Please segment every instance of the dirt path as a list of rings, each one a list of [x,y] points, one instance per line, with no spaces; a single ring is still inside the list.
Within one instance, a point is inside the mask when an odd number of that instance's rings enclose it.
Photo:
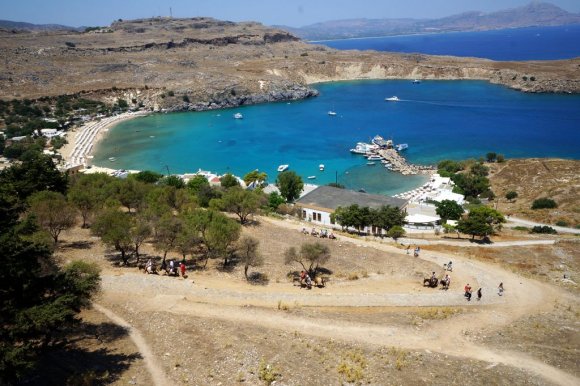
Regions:
[[[110,310],[96,303],[92,303],[94,308],[105,315],[116,324],[127,329],[130,337],[138,349],[142,357],[154,383],[157,386],[168,386],[172,384],[166,377],[162,369],[157,365],[157,361],[151,350],[139,330],[132,326],[126,321]]]
[[[453,290],[445,291],[435,290],[418,293],[404,286],[382,287],[378,281],[348,286],[329,286],[323,291],[301,291],[295,287],[289,288],[289,283],[272,283],[266,287],[254,287],[241,282],[204,277],[197,282],[132,273],[103,275],[104,296],[109,303],[121,303],[129,299],[131,293],[139,292],[143,294],[139,303],[130,305],[145,312],[159,311],[251,325],[273,330],[300,331],[305,335],[371,345],[392,346],[415,350],[429,350],[461,358],[487,361],[492,366],[502,364],[533,373],[552,383],[563,385],[578,385],[580,380],[572,375],[524,354],[508,351],[493,350],[470,341],[469,336],[500,330],[523,316],[550,310],[555,301],[562,294],[559,290],[542,283],[523,278],[498,266],[455,256],[451,257],[442,253],[423,251],[419,258],[441,266],[452,259],[454,264],[454,277],[464,280],[468,277],[475,289],[478,284],[485,293],[482,301],[467,302],[462,295],[463,282],[456,282]],[[391,326],[304,316],[277,310],[277,302],[283,302],[291,307],[429,306],[466,306],[474,310],[468,314],[456,316],[449,320],[430,324],[425,330],[411,326]],[[132,330],[138,334],[137,345],[143,353],[156,384],[163,385],[165,381],[162,370],[156,367],[151,353],[138,331]],[[339,236],[341,242],[351,242],[391,253],[406,254],[404,250],[381,243]],[[261,220],[294,231],[302,228],[299,223],[262,218]],[[496,286],[502,281],[507,289],[503,297],[496,296]]]

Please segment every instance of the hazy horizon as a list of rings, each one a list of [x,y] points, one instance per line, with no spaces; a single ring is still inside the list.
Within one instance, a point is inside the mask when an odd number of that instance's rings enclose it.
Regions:
[[[219,0],[203,2],[193,2],[185,0],[130,0],[119,2],[113,0],[85,3],[72,0],[24,0],[17,2],[4,3],[0,5],[0,19],[37,24],[58,24],[76,27],[83,26],[105,26],[118,19],[132,19],[162,16],[170,16],[170,8],[173,17],[182,18],[203,16],[232,21],[254,21],[269,25],[285,25],[296,27],[332,20],[363,18],[379,19],[384,18],[439,18],[469,11],[491,12],[528,5],[531,0],[474,0],[467,2],[463,0],[407,0],[403,2],[396,0],[364,0],[360,1],[344,0],[329,1],[325,0],[286,0],[248,0],[244,2],[232,0]],[[547,2],[555,5],[569,12],[580,13],[580,0],[552,0]]]

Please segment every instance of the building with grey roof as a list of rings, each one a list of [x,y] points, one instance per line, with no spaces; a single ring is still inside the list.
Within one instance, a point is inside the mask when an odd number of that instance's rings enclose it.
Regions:
[[[306,220],[319,224],[329,226],[333,225],[330,216],[338,207],[347,207],[351,205],[356,204],[361,207],[367,207],[375,209],[385,206],[397,207],[405,211],[408,201],[403,199],[382,195],[363,193],[350,190],[337,188],[329,186],[320,186],[295,201],[297,206],[302,209],[302,217]]]

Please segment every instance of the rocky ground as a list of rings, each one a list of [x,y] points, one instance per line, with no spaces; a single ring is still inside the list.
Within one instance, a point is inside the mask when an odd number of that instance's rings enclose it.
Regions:
[[[576,160],[552,159],[511,159],[506,162],[490,164],[490,179],[493,191],[499,199],[498,209],[504,213],[512,214],[514,216],[529,219],[535,221],[554,224],[559,221],[565,222],[572,227],[580,225],[580,176],[578,172],[580,168],[580,161]],[[554,210],[549,209],[533,210],[531,208],[533,201],[544,197],[551,198],[557,202],[558,208]],[[515,191],[518,195],[517,199],[509,201],[505,198],[505,194],[510,191]]]
[[[372,384],[529,384],[536,385],[577,383],[578,332],[578,299],[573,293],[528,278],[511,272],[509,265],[531,253],[522,247],[501,250],[491,259],[480,249],[450,247],[435,251],[424,249],[419,259],[406,255],[405,249],[389,244],[342,236],[336,241],[316,239],[300,233],[301,223],[258,217],[258,222],[244,228],[244,233],[260,239],[260,251],[266,258],[266,265],[250,270],[266,275],[270,280],[257,286],[244,281],[242,266],[234,265],[224,270],[220,261],[210,261],[205,271],[189,260],[188,279],[143,274],[135,267],[119,267],[117,256],[84,230],[78,228],[65,233],[58,254],[62,262],[81,257],[96,262],[103,268],[103,289],[96,302],[117,314],[142,335],[165,379],[156,384],[224,385],[229,384],[266,384],[273,380],[283,385]],[[283,251],[290,246],[319,240],[331,248],[332,258],[324,267],[330,280],[326,288],[300,289],[286,276],[300,267],[283,265]],[[132,358],[127,367],[107,376],[112,384],[151,384],[143,369],[149,368],[142,359]],[[442,275],[441,262],[454,260],[453,283],[449,291],[421,287],[421,278],[433,270]],[[466,302],[461,294],[464,282],[484,288],[482,301]],[[552,266],[551,256],[556,255],[546,246],[534,261],[539,272]],[[88,333],[78,344],[91,350],[109,347],[107,341],[100,342]],[[135,345],[119,332],[115,341],[123,353],[135,353]],[[506,293],[500,298],[495,292],[497,279],[506,282]],[[152,257],[158,254],[147,245],[143,251]],[[84,315],[95,318],[95,310]],[[578,254],[575,246],[567,253]]]
[[[0,31],[0,97],[5,99],[50,96],[80,92],[85,96],[114,102],[118,97],[127,100],[130,105],[173,110],[197,110],[289,99],[300,99],[317,94],[308,85],[316,82],[361,79],[474,79],[487,80],[528,92],[580,92],[579,59],[556,61],[526,62],[496,62],[482,59],[335,50],[302,42],[289,33],[255,23],[234,23],[205,18],[182,19],[156,18],[118,22],[100,30],[85,33],[59,32],[24,32]]]

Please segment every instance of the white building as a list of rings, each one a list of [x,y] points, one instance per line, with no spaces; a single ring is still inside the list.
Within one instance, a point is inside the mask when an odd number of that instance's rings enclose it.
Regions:
[[[296,205],[302,209],[302,218],[315,224],[330,226],[335,225],[331,220],[331,214],[339,207],[347,207],[351,205],[356,204],[361,207],[367,207],[375,209],[388,205],[394,207],[398,207],[404,210],[409,201],[382,195],[377,195],[359,192],[327,186],[319,186],[296,201]],[[365,229],[365,232],[379,233],[377,229]]]

